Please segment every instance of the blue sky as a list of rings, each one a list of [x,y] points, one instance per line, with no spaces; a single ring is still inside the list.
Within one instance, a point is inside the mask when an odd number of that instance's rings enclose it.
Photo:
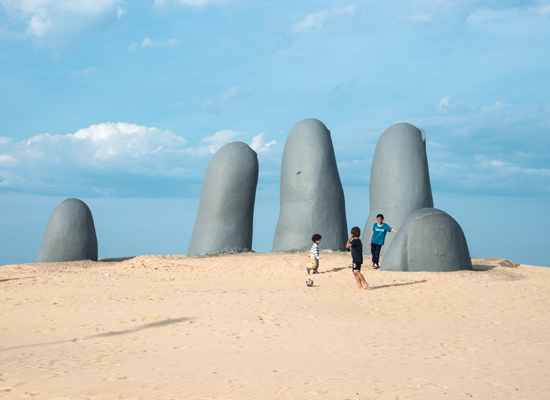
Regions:
[[[194,223],[203,176],[212,154],[224,144],[237,139],[248,143],[259,153],[260,175],[256,207],[254,249],[269,252],[277,219],[280,164],[285,137],[295,123],[305,118],[319,118],[331,130],[347,202],[348,226],[363,226],[368,214],[368,189],[373,152],[380,133],[396,122],[407,121],[425,130],[435,206],[449,212],[463,227],[473,256],[506,257],[525,263],[550,266],[550,206],[550,0],[517,1],[475,0],[343,1],[160,0],[134,1],[110,0],[0,0],[0,264],[33,261],[38,253],[44,229],[52,209],[66,197],[79,197],[90,206],[97,226],[101,258],[143,254],[180,254],[186,251]]]

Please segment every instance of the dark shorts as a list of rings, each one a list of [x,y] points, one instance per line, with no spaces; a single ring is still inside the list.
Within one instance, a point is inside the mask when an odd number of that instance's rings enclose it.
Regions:
[[[361,271],[361,267],[362,263],[353,263],[353,271],[359,271],[359,272]]]

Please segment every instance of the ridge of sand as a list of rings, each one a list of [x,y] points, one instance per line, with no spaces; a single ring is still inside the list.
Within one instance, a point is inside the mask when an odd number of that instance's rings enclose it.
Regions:
[[[0,399],[277,399],[419,399],[444,398],[546,399],[550,390],[550,333],[549,310],[550,268],[519,265],[504,259],[473,258],[475,270],[444,273],[379,271],[364,267],[364,275],[373,290],[355,291],[348,252],[321,253],[320,275],[305,274],[306,253],[247,253],[197,258],[153,255],[83,262],[9,265],[0,268]],[[304,283],[310,277],[316,284],[309,289]]]

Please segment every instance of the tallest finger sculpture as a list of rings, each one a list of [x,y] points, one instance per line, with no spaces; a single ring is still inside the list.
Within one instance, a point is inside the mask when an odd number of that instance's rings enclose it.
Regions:
[[[433,208],[433,202],[426,150],[426,137],[425,132],[408,123],[399,123],[392,126],[382,133],[376,147],[372,163],[369,194],[370,202],[370,213],[363,232],[363,242],[368,243],[378,214],[383,214],[385,222],[394,229],[398,231],[405,220],[412,212],[424,208]],[[382,247],[381,256],[383,256],[394,238],[394,234],[386,236],[386,244]]]
[[[323,237],[321,247],[325,249],[344,250],[347,239],[347,229],[344,194],[339,175],[330,132],[323,123],[315,119],[306,119],[297,123],[290,132],[286,141],[282,158],[280,192],[280,212],[273,243],[273,251],[301,251],[311,248],[311,236],[317,232]]]

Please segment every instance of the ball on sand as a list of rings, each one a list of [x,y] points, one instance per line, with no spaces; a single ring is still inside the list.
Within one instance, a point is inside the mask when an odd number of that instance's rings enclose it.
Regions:
[[[312,287],[314,283],[313,280],[309,279],[306,281],[306,285],[309,287]]]

